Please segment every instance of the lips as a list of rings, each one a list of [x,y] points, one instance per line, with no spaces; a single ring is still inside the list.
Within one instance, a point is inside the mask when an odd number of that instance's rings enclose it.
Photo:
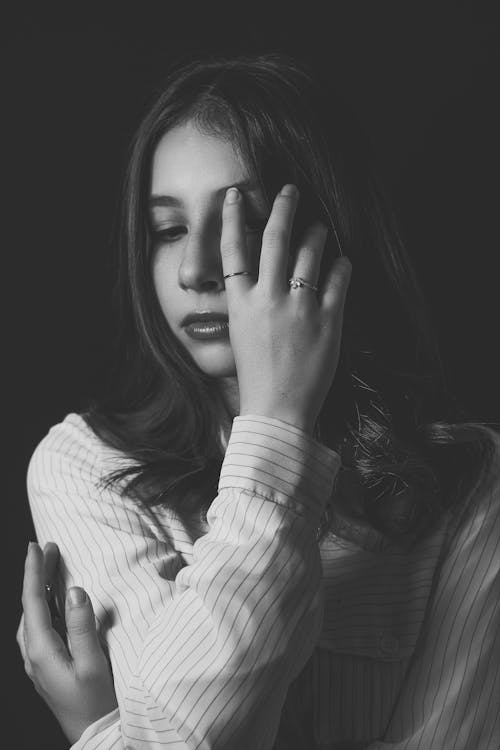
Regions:
[[[205,311],[197,313],[189,313],[183,318],[182,323],[188,336],[193,339],[206,341],[215,340],[229,340],[229,320],[227,314],[213,311]]]
[[[207,311],[199,313],[189,313],[182,319],[181,324],[183,326],[187,326],[193,323],[203,324],[221,322],[228,323],[228,315],[224,313]]]

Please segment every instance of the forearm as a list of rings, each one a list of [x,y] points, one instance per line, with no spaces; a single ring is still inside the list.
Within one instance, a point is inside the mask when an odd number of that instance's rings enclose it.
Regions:
[[[145,736],[149,736],[149,713],[161,709],[165,717],[165,728],[173,726],[189,747],[256,747],[257,738],[266,747],[265,735],[273,738],[289,683],[305,663],[316,643],[322,619],[321,590],[322,570],[315,530],[326,487],[320,484],[333,480],[333,472],[322,474],[316,463],[312,475],[310,459],[297,460],[300,451],[317,450],[313,441],[298,437],[298,432],[288,431],[288,457],[284,452],[285,445],[276,439],[273,448],[282,454],[271,475],[269,457],[244,429],[251,423],[259,429],[264,423],[240,420],[232,434],[221,475],[218,496],[212,504],[208,517],[210,531],[193,545],[194,561],[176,576],[176,595],[152,626],[144,646],[134,683],[125,700],[125,709],[134,713],[133,724],[137,733],[137,706],[143,701]],[[264,486],[263,478],[268,471],[269,486]],[[277,421],[277,433],[287,437]]]
[[[149,748],[167,740],[179,748],[251,746],[271,747],[288,686],[313,650],[321,623],[321,566],[316,532],[340,462],[338,456],[297,429],[276,420],[236,417],[222,469],[218,493],[208,512],[208,532],[196,541],[187,557],[190,564],[182,568],[178,551],[144,532],[143,521],[129,501],[113,495],[97,495],[94,484],[102,474],[99,449],[85,429],[78,433],[69,421],[48,438],[33,460],[30,476],[30,495],[35,518],[58,519],[46,533],[54,534],[69,567],[66,574],[87,590],[103,623],[109,623],[108,635],[121,718],[108,726],[89,727],[74,748],[116,748],[131,741],[134,748]],[[63,439],[69,448],[63,454],[59,446]],[[77,548],[68,543],[81,538]]]
[[[288,685],[310,654],[318,637],[322,614],[320,600],[321,565],[313,530],[296,517],[263,499],[240,492],[239,498],[230,498],[238,508],[236,515],[244,516],[250,503],[258,504],[257,523],[249,519],[238,528],[243,540],[238,544],[223,540],[225,520],[234,510],[227,498],[215,507],[216,518],[209,534],[198,543],[195,563],[182,571],[177,578],[178,594],[154,624],[145,643],[134,683],[126,698],[125,706],[133,718],[127,720],[137,726],[137,702],[143,702],[146,729],[151,709],[163,709],[166,727],[173,726],[189,747],[237,746],[245,747],[245,735],[256,739],[256,731],[269,732],[279,717]]]

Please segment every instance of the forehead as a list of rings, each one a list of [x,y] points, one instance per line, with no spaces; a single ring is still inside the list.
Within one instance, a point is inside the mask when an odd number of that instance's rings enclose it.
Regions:
[[[155,195],[189,192],[211,191],[215,192],[222,186],[231,184],[251,177],[249,170],[231,142],[221,137],[204,133],[193,124],[189,122],[173,128],[164,135],[159,142],[153,155],[151,179],[151,193]]]

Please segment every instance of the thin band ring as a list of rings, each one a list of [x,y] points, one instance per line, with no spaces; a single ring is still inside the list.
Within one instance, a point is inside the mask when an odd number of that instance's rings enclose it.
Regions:
[[[242,275],[251,275],[251,272],[249,271],[238,271],[240,272],[236,272],[225,275],[224,276],[223,278],[226,279],[233,276]]]
[[[305,280],[300,277],[293,277],[288,280],[289,286],[293,289],[305,287],[312,290],[317,293],[318,287]]]

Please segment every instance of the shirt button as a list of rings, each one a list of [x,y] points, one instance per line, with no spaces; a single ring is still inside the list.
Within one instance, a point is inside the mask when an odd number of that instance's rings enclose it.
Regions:
[[[395,636],[390,633],[383,633],[379,641],[379,650],[383,655],[394,656],[398,654],[399,650],[399,641]]]

